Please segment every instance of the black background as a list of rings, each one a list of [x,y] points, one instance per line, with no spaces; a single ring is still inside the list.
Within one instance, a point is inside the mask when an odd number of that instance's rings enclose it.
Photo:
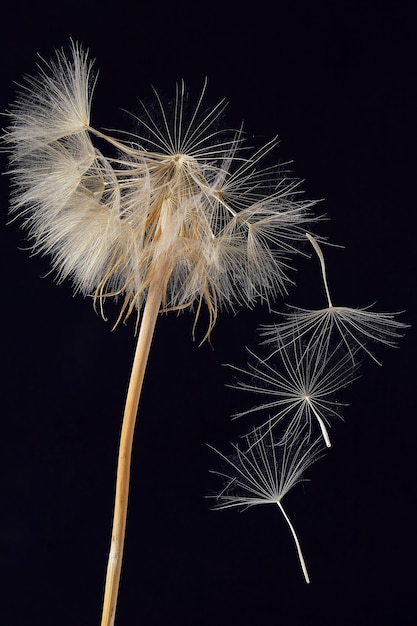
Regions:
[[[244,513],[211,511],[206,495],[216,486],[208,470],[217,464],[206,442],[223,449],[252,426],[251,419],[231,423],[229,417],[245,399],[226,386],[232,376],[223,363],[245,364],[245,345],[256,348],[258,324],[271,321],[266,308],[220,315],[210,346],[191,341],[192,314],[168,314],[159,320],[148,368],[136,433],[126,546],[116,624],[122,626],[175,624],[192,625],[410,625],[416,622],[412,593],[415,588],[415,329],[410,327],[398,350],[378,347],[382,368],[366,359],[361,378],[346,393],[345,421],[332,424],[333,449],[309,471],[310,481],[296,487],[283,501],[300,537],[313,583],[304,584],[288,529],[276,509],[260,506]],[[294,159],[293,172],[304,180],[305,197],[325,199],[316,209],[331,218],[315,229],[346,248],[327,250],[329,278],[335,303],[361,307],[376,302],[376,310],[406,312],[401,319],[415,326],[415,111],[415,38],[412,3],[298,2],[216,3],[156,2],[27,4],[18,0],[2,9],[1,66],[1,109],[13,100],[14,84],[25,73],[34,73],[37,52],[48,58],[71,37],[88,47],[100,71],[93,104],[92,125],[125,129],[128,119],[121,109],[136,110],[138,99],[150,96],[152,84],[168,96],[182,77],[196,94],[208,76],[208,99],[215,103],[224,95],[229,102],[227,121],[236,128],[242,120],[255,146],[278,134],[281,140],[276,160]],[[134,346],[133,322],[114,331],[95,314],[89,301],[72,296],[71,285],[54,286],[47,259],[31,258],[17,224],[7,225],[8,179],[2,176],[2,373],[0,557],[1,625],[88,626],[99,623],[111,523],[116,456],[124,398]],[[285,301],[310,308],[323,305],[323,297],[317,259],[298,262],[297,285]]]

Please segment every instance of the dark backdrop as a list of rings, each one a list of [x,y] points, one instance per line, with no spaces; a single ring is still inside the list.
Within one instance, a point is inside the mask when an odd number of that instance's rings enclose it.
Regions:
[[[312,578],[310,587],[303,582],[291,537],[277,510],[262,506],[243,513],[211,511],[205,496],[215,487],[208,470],[217,464],[206,442],[223,449],[251,426],[253,421],[229,422],[241,394],[226,387],[231,375],[222,363],[245,364],[245,346],[256,347],[256,327],[270,319],[265,308],[220,316],[210,345],[199,346],[191,340],[192,316],[169,314],[159,320],[146,378],[134,446],[133,473],[125,555],[116,623],[122,626],[176,624],[193,625],[411,625],[416,621],[412,595],[415,585],[415,330],[409,329],[398,350],[377,349],[383,368],[365,360],[361,378],[346,393],[345,423],[332,424],[333,449],[308,473],[312,480],[296,488],[284,501],[299,534]],[[293,172],[304,180],[305,197],[324,199],[318,209],[329,217],[317,230],[346,249],[328,249],[329,276],[335,301],[353,306],[375,305],[381,311],[406,311],[402,319],[414,325],[415,301],[415,37],[411,2],[259,2],[255,3],[119,2],[29,3],[17,0],[2,9],[1,66],[1,110],[13,99],[14,82],[35,69],[36,53],[48,58],[71,37],[88,47],[100,70],[93,106],[93,123],[99,127],[126,127],[123,109],[135,109],[139,98],[149,97],[152,85],[169,95],[182,77],[196,94],[207,75],[209,101],[227,97],[229,125],[238,127],[242,119],[256,146],[278,133],[281,140],[276,160],[294,159]],[[47,259],[31,258],[18,224],[7,225],[8,179],[1,177],[2,237],[2,374],[0,559],[1,625],[88,626],[99,623],[111,523],[116,456],[124,398],[134,346],[133,323],[114,331],[94,313],[90,302],[72,294],[70,285],[54,286]],[[297,285],[287,301],[302,306],[321,306],[323,296],[316,258],[298,264]]]

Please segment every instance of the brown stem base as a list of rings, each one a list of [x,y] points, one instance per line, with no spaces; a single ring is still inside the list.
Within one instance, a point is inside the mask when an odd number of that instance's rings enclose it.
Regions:
[[[161,303],[163,288],[163,277],[152,280],[143,313],[133,365],[127,394],[121,434],[118,460],[114,512],[111,543],[107,569],[101,626],[114,626],[122,560],[126,523],[129,487],[132,445],[136,418],[143,381],[153,335]]]

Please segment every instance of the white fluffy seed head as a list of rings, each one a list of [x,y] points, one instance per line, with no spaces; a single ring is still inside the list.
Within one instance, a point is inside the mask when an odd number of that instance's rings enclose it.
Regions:
[[[304,239],[305,222],[312,219],[307,210],[315,203],[297,199],[297,183],[272,169],[261,170],[259,162],[275,145],[275,140],[249,157],[243,147],[243,132],[223,133],[217,129],[224,106],[223,102],[208,110],[203,107],[204,87],[195,107],[187,111],[187,95],[183,82],[178,85],[174,104],[167,110],[156,93],[158,116],[145,108],[139,123],[143,132],[122,141],[91,127],[90,108],[94,78],[91,61],[79,45],[73,43],[70,56],[59,50],[55,59],[41,66],[38,77],[28,78],[9,113],[10,124],[3,138],[11,155],[10,171],[13,187],[11,209],[15,216],[22,216],[35,252],[50,254],[59,280],[72,279],[75,289],[100,301],[109,296],[120,296],[122,300],[121,318],[140,308],[154,276],[165,267],[165,289],[163,303],[165,309],[180,309],[204,302],[208,305],[211,329],[221,306],[252,305],[258,301],[268,301],[286,290],[289,258]],[[108,143],[110,155],[104,155],[95,144],[98,137]]]

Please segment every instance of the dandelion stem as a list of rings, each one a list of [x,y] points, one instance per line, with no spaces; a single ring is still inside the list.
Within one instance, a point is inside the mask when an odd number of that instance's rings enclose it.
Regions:
[[[309,575],[308,574],[306,564],[301,550],[301,546],[293,526],[282,505],[280,501],[276,502],[290,529],[294,539],[296,546],[299,559],[306,583],[310,583]]]
[[[132,445],[135,423],[144,376],[155,326],[161,303],[164,284],[165,267],[156,275],[150,285],[143,313],[127,394],[121,434],[117,470],[115,501],[111,543],[107,569],[101,626],[113,626],[114,624],[123,552],[127,513]]]
[[[324,261],[324,256],[318,243],[314,237],[308,233],[306,233],[306,236],[310,242],[314,249],[320,261],[321,268],[324,286],[328,302],[328,308],[333,308],[327,281],[325,259]]]

